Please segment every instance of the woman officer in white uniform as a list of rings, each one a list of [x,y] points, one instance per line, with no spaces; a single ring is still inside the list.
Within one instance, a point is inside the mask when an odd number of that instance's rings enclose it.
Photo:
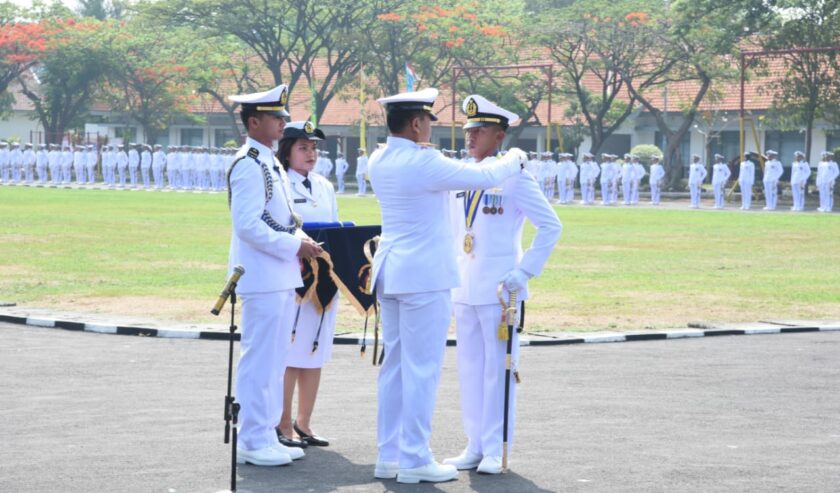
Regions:
[[[284,383],[284,408],[277,431],[280,442],[286,446],[328,446],[328,441],[313,433],[310,423],[319,385],[322,367],[331,357],[338,301],[336,296],[322,317],[311,300],[300,304],[288,357]],[[329,180],[313,171],[318,159],[317,143],[325,139],[323,131],[314,127],[311,122],[292,122],[287,124],[279,144],[278,158],[285,169],[290,180],[291,197],[294,211],[302,216],[304,223],[331,222],[339,221],[335,190]],[[296,419],[292,421],[292,401],[296,385],[298,389],[298,406]],[[318,340],[317,350],[313,351],[313,345]]]

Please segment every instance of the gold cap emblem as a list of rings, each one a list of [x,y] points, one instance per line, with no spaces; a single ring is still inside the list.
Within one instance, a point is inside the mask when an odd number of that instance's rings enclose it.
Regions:
[[[314,129],[313,125],[312,125],[311,121],[307,121],[305,124],[303,129],[306,134],[310,134],[313,133]]]
[[[287,90],[284,89],[281,93],[279,102],[281,106],[286,106],[288,98],[288,95]]]
[[[474,99],[472,98],[468,101],[466,111],[468,117],[472,117],[476,115],[478,112],[478,106]]]

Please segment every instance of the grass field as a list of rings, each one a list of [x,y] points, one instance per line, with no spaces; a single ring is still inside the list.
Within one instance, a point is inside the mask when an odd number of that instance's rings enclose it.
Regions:
[[[840,319],[840,215],[693,211],[676,208],[584,208],[578,206],[557,208],[564,227],[563,235],[541,278],[532,281],[533,298],[527,317],[531,330],[596,330],[676,327],[694,320],[752,321],[770,318]],[[205,323],[221,321],[207,313],[225,279],[230,225],[225,195],[0,187],[0,298],[24,305]],[[362,224],[378,224],[380,215],[374,198],[341,197],[339,203],[342,219]],[[361,320],[346,303],[338,317],[341,328],[359,329]],[[534,231],[528,228],[526,245]]]

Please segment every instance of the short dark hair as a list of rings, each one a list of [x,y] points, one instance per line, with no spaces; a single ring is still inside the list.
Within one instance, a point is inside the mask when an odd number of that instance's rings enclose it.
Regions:
[[[282,139],[279,143],[277,152],[276,156],[283,167],[287,172],[290,165],[289,159],[293,145],[296,143],[297,139]]]
[[[247,132],[249,126],[248,124],[249,118],[254,117],[260,118],[260,113],[254,109],[250,108],[242,107],[240,114],[241,120]]]
[[[429,114],[425,111],[421,110],[398,110],[396,111],[389,111],[387,115],[387,125],[390,133],[394,134],[402,132],[408,125],[413,118],[419,118]]]

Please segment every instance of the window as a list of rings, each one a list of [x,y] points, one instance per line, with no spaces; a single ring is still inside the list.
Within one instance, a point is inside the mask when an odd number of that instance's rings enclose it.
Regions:
[[[215,129],[214,134],[214,147],[223,147],[226,142],[232,141],[237,143],[241,142],[239,134],[234,134],[231,129]]]
[[[772,150],[778,152],[778,159],[782,162],[784,167],[790,167],[793,157],[794,152],[799,151],[804,151],[805,138],[805,134],[798,131],[765,131],[765,143],[763,151]]]
[[[740,155],[740,136],[738,131],[723,131],[709,139],[710,157],[710,162],[713,162],[714,154],[720,154],[724,156],[727,161],[734,159]]]
[[[204,130],[201,128],[182,128],[180,131],[180,145],[185,146],[204,146]]]
[[[831,129],[826,131],[826,143],[827,141],[826,150],[831,152],[840,147],[840,129]]]
[[[622,158],[624,154],[629,153],[631,148],[631,136],[622,134],[611,134],[602,145],[599,152],[602,153],[608,153],[615,154]]]

